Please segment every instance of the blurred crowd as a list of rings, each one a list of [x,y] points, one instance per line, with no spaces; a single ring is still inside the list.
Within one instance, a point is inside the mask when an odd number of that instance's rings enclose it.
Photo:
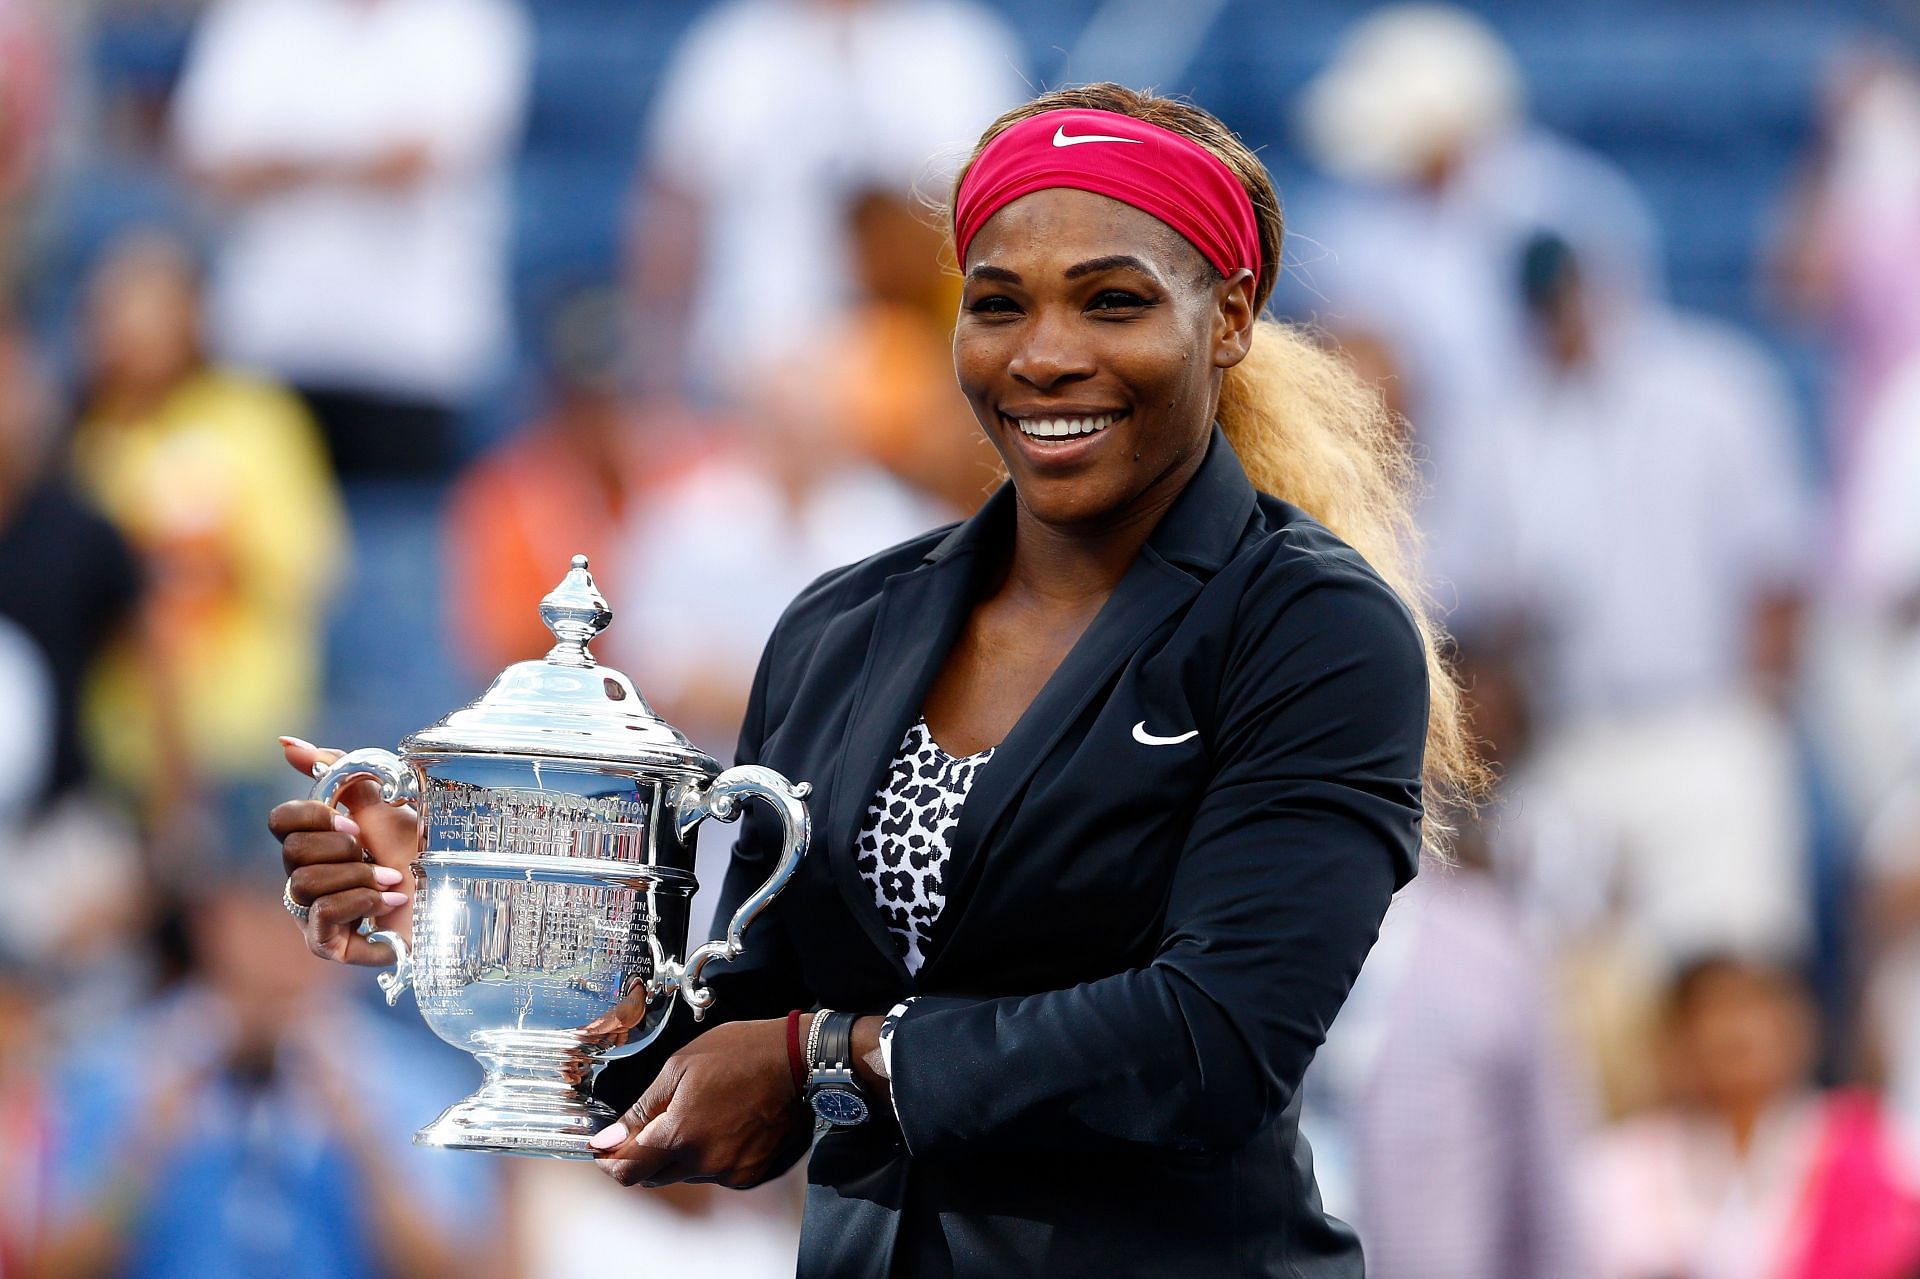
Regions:
[[[525,159],[559,0],[0,0],[0,1276],[568,1276],[626,1263],[753,1277],[791,1273],[798,1189],[621,1191],[589,1167],[414,1150],[409,1133],[479,1082],[476,1068],[353,973],[313,961],[282,914],[267,808],[302,791],[274,737],[389,746],[547,646],[536,603],[585,552],[617,616],[596,650],[705,749],[728,755],[761,645],[787,599],[818,573],[973,510],[999,474],[953,383],[947,342],[959,290],[930,209],[983,127],[1048,73],[1025,19],[1087,14],[1069,79],[1181,72],[1182,40],[1127,54],[1125,5],[927,0],[714,0],[675,23],[628,147],[619,245],[597,272],[523,270]],[[1274,307],[1341,347],[1402,416],[1423,465],[1422,552],[1498,783],[1438,865],[1405,892],[1308,1082],[1307,1122],[1328,1207],[1358,1227],[1379,1279],[1920,1279],[1920,45],[1834,28],[1793,175],[1769,193],[1764,250],[1738,267],[1753,313],[1736,319],[1675,301],[1666,231],[1624,166],[1531,113],[1530,68],[1496,26],[1463,8],[1378,7],[1347,24],[1275,118],[1227,122],[1289,143],[1290,260]],[[1231,43],[1233,7],[1197,5],[1203,38]],[[716,882],[725,846],[702,847],[702,880]]]

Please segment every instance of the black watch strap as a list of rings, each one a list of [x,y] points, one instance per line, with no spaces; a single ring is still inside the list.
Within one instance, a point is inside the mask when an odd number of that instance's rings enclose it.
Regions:
[[[808,1063],[810,1071],[826,1069],[852,1071],[851,1032],[857,1015],[842,1011],[823,1012],[818,1043],[818,1060]]]

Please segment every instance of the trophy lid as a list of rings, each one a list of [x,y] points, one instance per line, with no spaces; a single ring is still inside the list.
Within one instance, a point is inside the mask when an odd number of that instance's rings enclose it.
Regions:
[[[658,717],[626,674],[599,664],[587,647],[611,622],[613,613],[593,581],[585,555],[575,555],[564,579],[540,604],[540,616],[558,641],[543,659],[517,663],[507,668],[479,699],[402,742],[406,752],[487,753],[594,760],[638,768],[661,767],[715,774],[720,766],[678,730]]]

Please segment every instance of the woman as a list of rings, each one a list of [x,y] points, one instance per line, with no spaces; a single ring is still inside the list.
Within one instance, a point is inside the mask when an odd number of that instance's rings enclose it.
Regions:
[[[1896,1134],[1872,1094],[1853,1088],[1819,1091],[1812,1082],[1819,1027],[1810,995],[1790,968],[1727,954],[1694,960],[1675,977],[1667,990],[1662,1030],[1671,1088],[1668,1104],[1616,1124],[1597,1140],[1584,1169],[1598,1279],[1662,1279],[1666,1276],[1770,1276],[1774,1279],[1909,1279],[1920,1271],[1920,1198],[1898,1152]]]
[[[954,345],[958,378],[1011,480],[973,518],[825,576],[794,601],[768,644],[747,710],[738,756],[814,782],[815,850],[761,923],[750,953],[714,983],[726,1025],[678,1022],[649,1049],[604,1071],[599,1091],[627,1113],[600,1138],[607,1170],[624,1183],[708,1179],[746,1186],[778,1173],[807,1146],[805,1093],[831,1121],[813,1147],[802,1275],[1211,1274],[1360,1275],[1358,1242],[1320,1210],[1298,1124],[1300,1077],[1354,978],[1392,893],[1415,872],[1423,785],[1452,788],[1472,771],[1430,631],[1399,595],[1406,462],[1379,402],[1341,365],[1286,329],[1256,321],[1279,261],[1281,218],[1258,160],[1199,109],[1104,85],[1048,94],[994,123],[957,185],[953,228],[965,289]],[[382,908],[386,868],[359,864],[359,828],[303,803],[275,810],[296,903],[314,902],[308,944],[333,958],[378,959],[350,923]],[[753,888],[778,841],[768,826],[748,826],[723,892],[728,905]],[[397,866],[413,849],[406,820],[368,806],[365,839],[377,860]]]

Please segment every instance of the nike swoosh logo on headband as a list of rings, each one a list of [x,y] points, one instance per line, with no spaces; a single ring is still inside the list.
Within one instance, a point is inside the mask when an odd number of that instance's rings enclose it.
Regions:
[[[1084,143],[1101,142],[1136,144],[1144,144],[1143,140],[1103,135],[1067,135],[1063,125],[1057,127],[1051,143],[1056,147],[1065,147]]]

